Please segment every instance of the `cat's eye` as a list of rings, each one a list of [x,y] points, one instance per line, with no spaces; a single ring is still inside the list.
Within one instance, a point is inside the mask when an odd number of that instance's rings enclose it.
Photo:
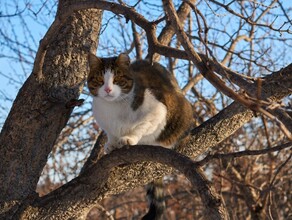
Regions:
[[[103,76],[97,76],[97,80],[98,84],[102,85],[104,82]]]
[[[113,82],[114,84],[118,84],[122,82],[120,81],[123,81],[123,78],[120,76],[115,76]]]

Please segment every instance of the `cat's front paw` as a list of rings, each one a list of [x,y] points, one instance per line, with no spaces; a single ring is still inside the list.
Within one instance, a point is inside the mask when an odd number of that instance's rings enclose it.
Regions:
[[[125,145],[137,145],[139,140],[137,137],[133,136],[124,136],[119,139],[119,144],[121,147]]]
[[[108,154],[114,150],[115,148],[112,144],[108,143],[106,143],[104,147],[104,153],[107,154]]]

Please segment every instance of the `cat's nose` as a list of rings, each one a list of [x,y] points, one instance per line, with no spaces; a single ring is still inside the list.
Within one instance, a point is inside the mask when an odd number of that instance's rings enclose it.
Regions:
[[[111,88],[107,87],[103,90],[107,93],[109,93],[113,90]]]

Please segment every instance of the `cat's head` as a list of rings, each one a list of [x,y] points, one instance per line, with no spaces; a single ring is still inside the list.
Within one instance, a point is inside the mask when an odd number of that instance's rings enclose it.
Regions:
[[[129,93],[131,91],[133,84],[133,79],[131,74],[129,70],[130,60],[128,55],[123,53],[116,57],[104,58],[99,58],[92,54],[89,54],[89,63],[90,71],[87,82],[89,90],[92,95],[100,97],[108,101],[113,101],[118,100]]]

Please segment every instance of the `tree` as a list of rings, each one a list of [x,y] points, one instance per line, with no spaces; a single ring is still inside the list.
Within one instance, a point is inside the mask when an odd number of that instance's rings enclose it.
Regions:
[[[1,219],[35,219],[50,218],[65,219],[82,217],[103,198],[149,183],[153,180],[177,170],[186,176],[194,189],[198,191],[203,207],[199,212],[211,219],[223,219],[235,216],[230,207],[235,200],[240,217],[249,217],[259,219],[270,217],[287,217],[288,211],[278,211],[280,202],[276,204],[272,201],[282,198],[291,183],[287,177],[289,173],[292,122],[288,96],[292,94],[292,64],[284,65],[271,60],[274,50],[270,42],[282,41],[288,48],[291,38],[289,11],[284,8],[281,2],[273,1],[269,4],[263,2],[233,2],[226,4],[215,1],[206,2],[184,1],[175,7],[171,1],[165,0],[151,4],[143,1],[137,1],[131,7],[122,1],[118,3],[86,0],[82,1],[59,0],[55,19],[41,41],[36,54],[32,72],[20,90],[2,129],[0,137],[0,145]],[[190,138],[174,151],[154,146],[145,146],[125,147],[101,158],[104,135],[100,132],[97,140],[81,170],[73,179],[60,187],[41,197],[36,192],[37,184],[42,171],[47,163],[49,154],[53,155],[73,143],[66,139],[69,133],[73,134],[77,126],[69,126],[77,124],[85,125],[82,116],[72,115],[68,124],[73,108],[82,103],[79,96],[83,89],[88,70],[87,63],[87,54],[96,52],[103,11],[110,11],[115,14],[124,16],[125,21],[119,20],[121,25],[128,22],[132,22],[133,46],[139,59],[146,53],[149,60],[158,61],[161,55],[167,57],[163,62],[174,72],[176,68],[187,73],[181,80],[186,82],[183,91],[192,103],[198,126],[191,131]],[[141,4],[164,9],[164,13],[151,21],[139,14]],[[219,16],[222,11],[231,15],[221,19],[228,24],[235,21],[236,27],[229,29],[218,27],[208,20],[209,16]],[[211,82],[210,93],[206,95],[196,87],[200,80],[206,87],[206,81]],[[282,21],[270,20],[274,14],[275,4],[280,9]],[[203,170],[212,172],[211,178],[213,185],[208,182]],[[76,140],[73,144],[76,148],[86,144]],[[201,155],[205,155],[203,160],[196,162],[192,161]],[[143,39],[147,42],[147,47],[140,44]],[[276,36],[279,33],[286,36],[282,39]],[[260,155],[260,159],[254,159],[251,155]],[[258,178],[254,177],[260,169],[261,173]],[[260,119],[251,120],[258,114]],[[218,43],[216,38],[226,41]],[[282,53],[285,61],[285,49]],[[238,149],[244,151],[233,152]]]

